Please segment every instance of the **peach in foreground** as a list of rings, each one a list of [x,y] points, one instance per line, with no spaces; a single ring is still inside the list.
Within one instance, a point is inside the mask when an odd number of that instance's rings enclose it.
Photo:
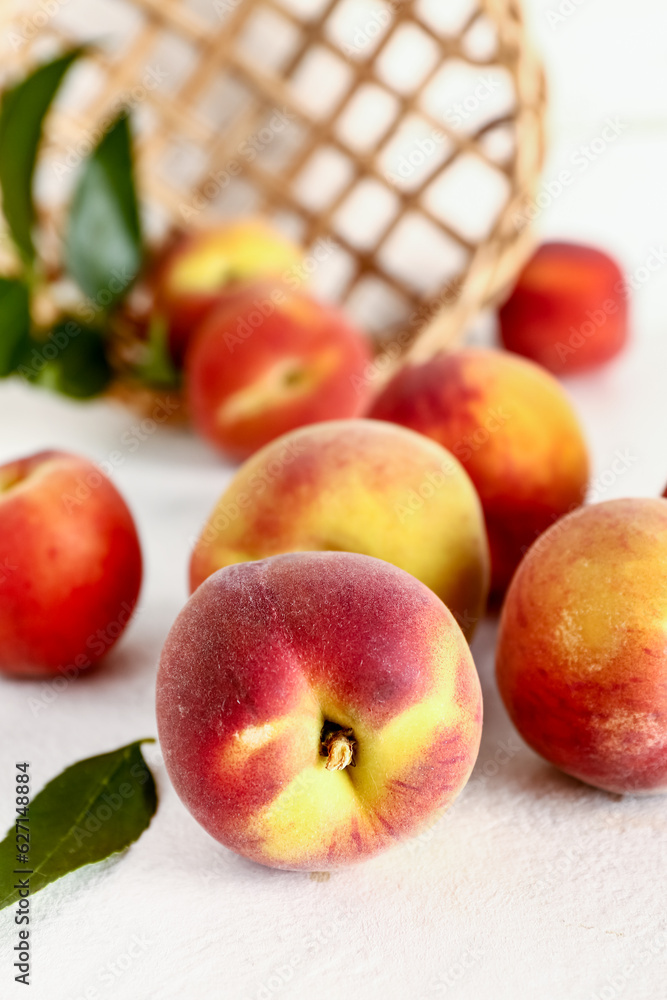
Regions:
[[[157,725],[167,770],[178,794],[198,822],[219,842],[250,859],[279,869],[328,870],[368,858],[417,832],[455,799],[468,779],[479,749],[482,712],[480,685],[465,638],[448,610],[428,588],[400,569],[370,557],[347,553],[293,553],[225,568],[206,580],[190,599],[173,626],[162,653],[157,682]]]

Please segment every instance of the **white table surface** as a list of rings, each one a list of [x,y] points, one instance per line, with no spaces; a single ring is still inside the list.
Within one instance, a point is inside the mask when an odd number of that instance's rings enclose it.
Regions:
[[[494,621],[484,622],[472,646],[484,688],[485,722],[480,756],[472,780],[450,812],[426,836],[324,881],[256,866],[219,847],[190,817],[171,788],[156,748],[145,748],[159,786],[160,807],[149,829],[124,858],[80,871],[33,897],[32,1000],[162,1000],[356,997],[360,1000],[419,1000],[447,995],[462,1000],[663,1000],[667,995],[667,914],[665,906],[667,798],[623,799],[587,788],[550,767],[520,742],[497,696],[493,679]],[[0,384],[0,460],[47,447],[63,447],[103,461],[115,450],[123,456],[112,476],[137,517],[147,569],[138,615],[101,670],[74,683],[35,715],[28,700],[45,694],[40,682],[0,681],[0,826],[11,820],[14,761],[29,759],[36,789],[75,760],[154,734],[154,678],[160,645],[186,597],[186,568],[191,542],[232,471],[188,433],[159,431],[135,447],[127,442],[137,418],[108,404],[75,405],[12,382]],[[623,133],[537,220],[542,235],[595,241],[616,253],[628,275],[641,268],[653,248],[667,249],[667,64],[663,55],[667,12],[659,0],[571,0],[572,13],[553,27],[546,18],[560,0],[530,0],[531,21],[551,73],[553,140],[545,181],[568,165],[575,150],[598,135],[607,117],[621,117]],[[667,480],[667,259],[634,296],[632,348],[604,371],[568,382],[587,433],[594,461],[594,499],[659,493]],[[9,948],[16,942],[11,909],[0,914],[0,997],[27,995],[14,981]],[[628,457],[624,474],[611,472],[617,451]]]

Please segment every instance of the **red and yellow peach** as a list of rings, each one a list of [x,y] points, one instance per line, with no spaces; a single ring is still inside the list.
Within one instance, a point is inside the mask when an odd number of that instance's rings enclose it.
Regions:
[[[451,451],[461,462],[479,493],[485,515],[491,552],[492,592],[502,594],[527,548],[554,521],[584,501],[589,472],[587,450],[576,414],[559,383],[539,366],[503,351],[469,349],[440,354],[425,364],[404,367],[385,388],[371,408],[370,416],[400,424],[427,435]]]
[[[100,659],[116,642],[131,617],[139,593],[142,571],[142,559],[136,528],[126,504],[112,483],[88,460],[57,451],[41,453],[0,466],[0,672],[20,676],[52,675],[62,672],[78,673]]]
[[[156,265],[153,281],[157,309],[167,322],[170,349],[174,360],[179,364],[183,361],[187,346],[196,329],[211,311],[250,283],[260,279],[278,278],[298,266],[303,255],[300,248],[273,229],[264,220],[251,218],[184,235],[167,252],[165,258]]]
[[[606,254],[592,247],[562,242],[544,243],[521,272],[514,290],[499,311],[499,322],[502,341],[506,348],[537,362],[558,376],[593,368],[608,361],[622,350],[628,338],[628,299],[624,278],[617,264]]]
[[[317,424],[298,430],[275,441],[251,458],[239,471],[216,506],[195,547],[189,571],[192,590],[215,571],[230,564],[293,551],[333,550],[357,552],[386,560],[406,570],[430,587],[447,605],[468,635],[484,611],[489,577],[489,561],[482,509],[471,481],[457,460],[438,444],[409,430],[381,422],[359,419]]]
[[[467,781],[479,748],[482,708],[480,685],[465,638],[448,610],[428,588],[403,571],[380,560],[349,553],[321,552],[289,554],[228,567],[203,582],[174,623],[162,652],[157,681],[158,730],[167,770],[178,794],[195,819],[220,843],[257,862],[283,869],[328,870],[366,859],[414,834],[454,800]]]
[[[366,338],[338,310],[274,283],[253,285],[209,316],[193,341],[186,357],[186,389],[191,415],[197,431],[232,458],[243,459],[279,435],[303,425],[330,419],[356,416],[366,406],[366,397],[357,387],[371,354]]]
[[[502,698],[517,729],[534,750],[565,772],[592,785],[616,793],[667,792],[667,501],[660,499],[629,499],[611,501],[581,509],[560,521],[535,543],[514,577],[503,608],[497,657],[497,677]]]

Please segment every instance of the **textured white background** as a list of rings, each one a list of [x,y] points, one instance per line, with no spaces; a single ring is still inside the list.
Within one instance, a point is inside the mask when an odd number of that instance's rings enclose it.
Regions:
[[[519,742],[495,692],[492,672],[495,623],[483,625],[473,647],[485,694],[485,730],[475,775],[457,803],[429,834],[369,863],[323,881],[254,866],[219,847],[192,821],[173,793],[155,750],[149,749],[162,801],[150,829],[123,859],[76,873],[33,899],[33,1000],[160,1000],[349,997],[390,1000],[451,996],[461,1000],[592,1000],[664,1000],[666,996],[667,924],[664,878],[667,845],[665,800],[619,800],[560,775]],[[73,761],[155,732],[153,701],[155,668],[161,642],[186,596],[185,575],[190,542],[232,472],[187,434],[159,432],[135,446],[130,413],[101,404],[77,407],[12,383],[0,386],[0,460],[48,446],[68,448],[102,461],[117,450],[123,457],[113,476],[137,516],[146,558],[146,577],[138,616],[101,671],[80,679],[35,715],[28,702],[49,693],[38,683],[0,682],[0,825],[11,818],[13,762],[29,758],[36,788]],[[572,13],[553,26],[546,19],[559,0],[528,0],[534,32],[548,64],[552,97],[552,151],[543,177],[548,183],[564,168],[576,173],[575,182],[541,214],[537,224],[544,235],[589,240],[611,248],[631,275],[655,249],[667,249],[667,110],[666,9],[660,0],[565,0]],[[604,371],[568,383],[592,446],[596,498],[657,494],[667,479],[667,260],[633,298],[633,348]],[[576,150],[599,135],[608,117],[621,119],[622,133],[584,172],[575,166]],[[26,995],[11,979],[12,912],[1,913],[0,997]],[[627,457],[625,473],[610,471],[618,451]]]

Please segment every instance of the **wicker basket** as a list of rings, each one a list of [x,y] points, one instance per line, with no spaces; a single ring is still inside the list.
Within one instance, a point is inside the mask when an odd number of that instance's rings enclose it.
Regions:
[[[231,215],[264,213],[306,247],[315,292],[344,304],[385,353],[387,374],[395,364],[425,359],[460,336],[473,316],[503,293],[531,249],[530,231],[518,222],[533,194],[543,156],[544,83],[541,68],[527,43],[518,0],[94,0],[24,0],[3,33],[3,84],[55,50],[82,39],[99,43],[99,49],[76,67],[50,118],[37,188],[46,232],[41,253],[57,257],[59,224],[80,160],[123,101],[135,109],[139,180],[148,234],[157,242],[176,227],[204,226]]]

